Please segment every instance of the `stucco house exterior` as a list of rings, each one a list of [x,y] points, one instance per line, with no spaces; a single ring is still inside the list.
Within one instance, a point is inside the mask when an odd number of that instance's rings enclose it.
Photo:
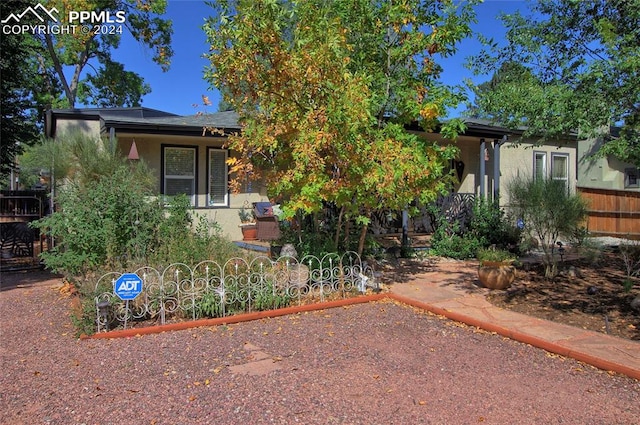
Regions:
[[[205,115],[182,116],[142,107],[135,108],[83,109],[53,110],[48,112],[45,122],[47,136],[55,138],[70,132],[81,131],[96,137],[105,137],[112,141],[122,153],[132,160],[144,159],[156,175],[158,193],[169,195],[184,193],[191,197],[191,201],[197,213],[217,222],[227,236],[235,240],[242,239],[238,211],[244,207],[251,207],[253,202],[268,201],[265,188],[248,184],[241,194],[231,194],[228,187],[228,171],[226,161],[231,154],[224,146],[227,135],[240,130],[237,113],[223,112]],[[215,136],[203,131],[204,126],[212,126],[223,132]]]
[[[589,201],[589,211],[588,228],[592,233],[605,235],[640,239],[640,172],[637,165],[623,162],[613,157],[603,157],[594,155],[604,143],[602,139],[580,140],[577,145],[578,153],[578,171],[577,190]]]
[[[227,135],[241,131],[236,112],[226,112],[187,116],[181,116],[147,108],[132,108],[51,110],[46,116],[46,135],[55,138],[72,131],[82,131],[94,136],[108,138],[131,160],[144,159],[157,175],[157,192],[168,195],[183,193],[188,194],[196,211],[217,222],[228,236],[235,240],[241,239],[239,210],[256,202],[268,201],[266,189],[258,184],[247,183],[240,194],[231,194],[228,185],[229,181],[226,160],[235,154],[224,147]],[[421,136],[444,144],[455,143],[460,151],[459,157],[450,165],[458,178],[458,184],[452,187],[452,193],[465,194],[470,198],[482,196],[492,199],[499,196],[501,204],[508,205],[508,194],[504,188],[514,176],[523,175],[545,176],[565,181],[569,190],[575,190],[577,179],[577,150],[575,141],[537,146],[534,142],[516,141],[517,132],[479,120],[467,119],[467,130],[454,141],[446,140],[438,133],[426,133],[417,128],[411,129]],[[202,131],[205,126],[220,129],[220,133],[215,135]]]

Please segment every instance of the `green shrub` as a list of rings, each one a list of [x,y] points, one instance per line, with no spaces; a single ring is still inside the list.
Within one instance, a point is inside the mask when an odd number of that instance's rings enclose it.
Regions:
[[[540,241],[541,248],[544,254],[545,277],[554,277],[557,273],[557,256],[553,248],[560,237],[568,239],[580,234],[581,226],[587,214],[586,204],[579,194],[570,193],[564,182],[559,180],[526,178],[521,177],[513,179],[508,186],[512,207],[517,216],[524,220],[525,230],[530,237],[534,237]]]
[[[492,246],[500,249],[504,249],[518,254],[520,244],[522,231],[515,224],[514,220],[507,216],[504,210],[500,208],[498,200],[490,201],[482,197],[474,203],[473,212],[469,227],[469,233],[476,238],[481,246],[486,247]]]
[[[42,254],[42,259],[48,268],[69,276],[82,275],[94,270],[106,267],[125,267],[137,258],[144,258],[148,252],[158,241],[156,231],[163,218],[163,208],[154,198],[144,176],[148,171],[140,165],[133,168],[123,164],[110,175],[101,177],[83,184],[72,181],[60,189],[57,201],[58,211],[32,224],[54,238],[55,246]]]
[[[58,191],[56,212],[31,224],[53,238],[55,244],[48,252],[44,252],[41,257],[47,268],[70,277],[76,277],[108,271],[119,271],[146,265],[162,268],[173,262],[183,262],[191,265],[207,259],[223,262],[240,251],[223,236],[218,223],[210,223],[203,217],[199,217],[194,230],[191,204],[185,194],[171,198],[167,209],[162,198],[155,190],[155,177],[142,161],[131,164],[115,153],[103,152],[98,154],[111,165],[100,167],[88,159],[81,141],[74,139],[76,150],[84,154],[76,156],[78,161],[89,163],[83,172],[70,173]]]
[[[458,222],[450,222],[443,216],[441,215],[436,217],[437,222],[435,230],[431,240],[431,248],[433,253],[439,256],[457,259],[467,259],[474,258],[478,250],[482,246],[481,242],[473,233],[469,232],[462,233]]]
[[[505,263],[510,263],[516,260],[515,256],[512,252],[505,250],[501,249],[489,248],[480,248],[477,253],[477,257],[481,264],[484,262]]]

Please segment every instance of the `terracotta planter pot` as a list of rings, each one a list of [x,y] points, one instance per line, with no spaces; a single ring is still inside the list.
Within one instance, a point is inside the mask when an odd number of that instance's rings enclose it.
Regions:
[[[478,277],[483,286],[490,289],[506,289],[512,284],[515,279],[516,274],[516,270],[514,266],[508,263],[492,262],[488,262],[484,261],[480,266],[478,270]]]
[[[243,240],[248,241],[253,240],[257,240],[257,225],[255,224],[244,224],[240,226],[242,231],[243,236]]]

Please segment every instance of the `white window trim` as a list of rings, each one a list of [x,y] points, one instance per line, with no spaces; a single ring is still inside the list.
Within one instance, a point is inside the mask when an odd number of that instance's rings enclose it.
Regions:
[[[187,177],[183,175],[170,175],[166,174],[166,151],[173,149],[188,150],[192,151],[194,160],[193,179],[192,187],[194,192],[190,196],[191,205],[195,207],[197,206],[197,160],[198,156],[197,147],[193,146],[171,145],[161,145],[162,153],[162,191],[165,198],[167,197],[166,192],[167,180],[176,179],[186,179]]]
[[[548,170],[547,161],[547,153],[543,151],[534,151],[533,160],[533,167],[534,179],[535,179],[539,178],[536,172],[536,165],[538,157],[541,156],[542,158],[543,164],[542,177],[547,178],[549,174]]]
[[[570,177],[570,173],[569,154],[565,153],[551,153],[551,167],[550,176],[553,180],[564,181],[566,187],[568,191],[570,188],[569,183]],[[556,158],[561,158],[566,158],[565,165],[566,163],[565,173],[565,177],[555,177],[553,174],[554,165]]]
[[[229,206],[228,172],[228,167],[227,163],[228,155],[228,151],[224,149],[216,148],[208,148],[207,151],[207,205],[211,207],[224,207]],[[224,174],[225,193],[223,202],[214,203],[211,196],[211,176],[212,154],[223,153],[224,155]]]

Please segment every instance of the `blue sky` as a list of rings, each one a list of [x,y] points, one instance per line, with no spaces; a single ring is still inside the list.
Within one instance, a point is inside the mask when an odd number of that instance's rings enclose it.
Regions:
[[[199,112],[216,112],[219,95],[202,77],[207,61],[201,57],[208,49],[205,35],[201,28],[206,17],[211,15],[212,9],[202,0],[169,0],[167,14],[167,18],[173,21],[173,43],[174,55],[170,70],[164,73],[151,59],[152,53],[127,36],[123,37],[121,45],[114,53],[114,58],[124,64],[126,69],[139,73],[152,88],[152,92],[143,98],[143,106],[187,116]],[[505,35],[500,21],[496,17],[500,12],[511,13],[519,9],[524,11],[527,5],[524,1],[508,0],[487,0],[477,7],[478,23],[472,28],[487,37],[493,37],[498,40]],[[478,52],[481,46],[477,39],[471,38],[463,42],[455,56],[441,62],[444,68],[443,81],[447,84],[456,84],[461,82],[463,78],[472,77],[471,72],[462,66],[466,57]],[[202,104],[202,95],[208,96],[214,105],[204,108]],[[491,76],[474,78],[475,83],[484,81]],[[452,111],[449,115],[456,115],[458,111]]]

